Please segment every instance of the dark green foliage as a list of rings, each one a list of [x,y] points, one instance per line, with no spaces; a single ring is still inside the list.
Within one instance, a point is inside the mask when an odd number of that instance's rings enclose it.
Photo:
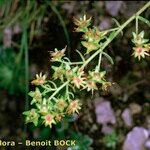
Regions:
[[[24,93],[25,91],[25,79],[24,74],[25,70],[24,69],[24,64],[22,60],[19,64],[20,67],[18,67],[18,63],[16,62],[17,58],[17,57],[16,53],[15,53],[13,48],[9,48],[5,49],[1,47],[0,48],[0,80],[0,87],[6,89],[11,94],[20,92]]]

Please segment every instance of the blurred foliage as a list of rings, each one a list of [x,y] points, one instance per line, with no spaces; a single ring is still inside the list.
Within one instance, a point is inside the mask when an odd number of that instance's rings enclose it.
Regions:
[[[105,143],[106,147],[110,148],[111,150],[115,150],[116,148],[116,147],[118,140],[118,136],[116,132],[114,130],[112,133],[108,134],[105,135],[103,139],[104,143]]]
[[[81,133],[72,132],[71,135],[71,139],[77,140],[76,141],[76,145],[72,147],[68,147],[67,150],[90,150],[90,147],[93,142],[93,141],[89,136],[81,134]]]
[[[24,77],[25,69],[24,63],[23,61],[19,62],[19,65],[22,66],[18,68],[18,64],[16,60],[17,56],[13,48],[5,48],[0,47],[0,54],[1,58],[0,59],[0,86],[1,88],[5,88],[11,94],[15,93],[16,95],[19,92],[25,92],[25,75]]]

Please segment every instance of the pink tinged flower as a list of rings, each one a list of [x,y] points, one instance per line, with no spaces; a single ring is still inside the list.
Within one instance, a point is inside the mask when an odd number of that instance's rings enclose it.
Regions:
[[[134,55],[135,59],[137,56],[140,61],[141,57],[144,58],[145,58],[145,55],[150,56],[148,53],[148,49],[147,48],[139,47],[134,47],[133,49],[134,51],[132,55]]]
[[[85,32],[86,31],[88,26],[90,25],[91,21],[91,16],[88,20],[85,14],[84,16],[78,19],[74,18],[73,17],[74,24],[78,27],[74,29],[76,30],[74,31],[79,32]]]
[[[52,56],[51,61],[57,61],[61,60],[61,58],[66,54],[64,54],[66,50],[66,46],[64,49],[60,50],[59,50],[55,48],[55,51],[54,52],[50,52],[51,58]]]
[[[91,91],[96,90],[98,89],[95,82],[93,81],[88,81],[87,84],[87,91],[93,90]]]
[[[40,75],[36,74],[36,79],[34,79],[31,83],[31,84],[36,85],[43,85],[44,84],[46,79],[46,75],[43,75],[42,77],[42,73],[38,74]]]
[[[73,82],[75,86],[76,86],[79,90],[80,86],[84,86],[84,82],[85,84],[84,79],[86,78],[80,77],[74,77],[72,82]]]
[[[71,102],[70,103],[66,111],[68,114],[73,114],[76,113],[74,112],[79,113],[79,111],[81,108],[81,103],[79,103],[79,100],[75,100]]]
[[[85,87],[86,82],[85,81],[86,78],[83,70],[81,69],[80,69],[76,72],[75,73],[75,74],[73,78],[72,79],[72,83],[79,89],[81,87]]]
[[[44,120],[45,126],[50,126],[51,129],[51,127],[53,126],[51,125],[56,123],[53,116],[54,115],[48,114],[45,116],[44,115]]]
[[[62,121],[63,117],[64,119],[64,114],[58,114],[55,116],[55,120],[58,122]]]

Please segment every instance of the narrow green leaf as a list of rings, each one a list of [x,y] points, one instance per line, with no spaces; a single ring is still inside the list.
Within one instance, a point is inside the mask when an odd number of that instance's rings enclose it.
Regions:
[[[104,54],[106,58],[110,61],[111,64],[114,64],[113,60],[107,53],[103,52],[101,53]]]
[[[150,27],[150,21],[145,18],[144,18],[140,16],[139,15],[138,19],[145,23]]]
[[[114,18],[111,19],[116,23],[116,25],[120,28],[121,27],[120,23]],[[123,31],[121,31],[121,35],[123,35]]]
[[[110,42],[114,36],[114,34],[117,32],[114,31],[112,32],[111,32],[108,38],[105,39],[109,40],[110,38]]]

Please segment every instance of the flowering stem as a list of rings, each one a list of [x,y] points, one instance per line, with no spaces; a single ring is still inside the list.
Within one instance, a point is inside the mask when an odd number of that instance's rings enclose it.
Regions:
[[[47,92],[54,91],[57,90],[49,87],[47,87],[43,85],[40,86],[48,91]]]
[[[71,62],[70,65],[74,65],[83,64],[83,62]]]
[[[64,63],[71,65],[79,65],[85,63],[83,62],[69,62],[61,61],[61,60],[57,62],[63,63],[66,64]]]
[[[150,2],[147,3],[135,14],[128,19],[125,23],[121,25],[119,29],[115,32],[114,33],[111,37],[112,38],[108,38],[106,42],[104,44],[102,48],[98,50],[92,55],[91,54],[91,58],[90,56],[81,67],[82,69],[87,65],[88,65],[89,62],[93,59],[102,51],[107,47],[110,42],[112,42],[112,41],[125,27],[137,17],[135,16],[138,16],[150,6]]]
[[[66,88],[66,95],[65,95],[68,100],[70,100],[69,91],[69,87],[67,83]]]
[[[49,87],[47,87],[43,85],[40,86],[45,89],[44,92],[41,93],[44,94],[57,90]],[[45,90],[46,90],[46,91],[45,92]]]
[[[50,101],[57,93],[69,83],[69,81],[67,81],[63,83],[53,94],[49,97],[48,101]]]
[[[136,16],[136,35],[138,35],[138,16]]]
[[[110,32],[115,31],[119,29],[119,27],[115,28],[102,31],[104,32]]]
[[[99,55],[98,67],[97,70],[100,71],[101,62],[102,58],[102,51]]]

